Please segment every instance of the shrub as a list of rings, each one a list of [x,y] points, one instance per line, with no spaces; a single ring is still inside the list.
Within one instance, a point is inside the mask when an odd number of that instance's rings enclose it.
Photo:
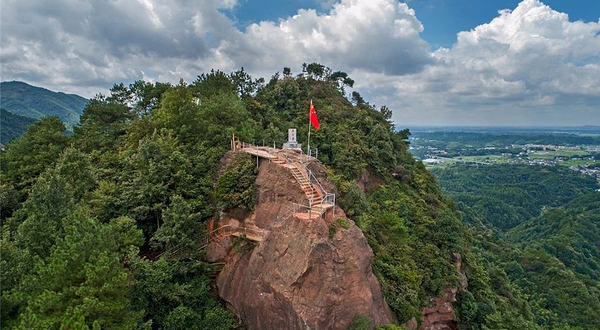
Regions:
[[[348,219],[343,218],[339,218],[335,220],[340,226],[341,227],[345,229],[348,229],[350,226],[347,220]]]
[[[361,315],[357,314],[353,319],[349,327],[348,326],[348,330],[370,330],[374,329],[374,323],[372,319],[366,316]]]
[[[227,167],[224,173],[218,178],[216,188],[215,196],[220,208],[224,210],[235,208],[239,208],[251,211],[254,205],[254,183],[256,179],[257,173],[256,167],[252,161],[250,155],[239,153],[234,156],[232,161]]]
[[[329,227],[329,238],[332,239],[333,239],[336,233],[337,229],[335,225],[331,224]]]

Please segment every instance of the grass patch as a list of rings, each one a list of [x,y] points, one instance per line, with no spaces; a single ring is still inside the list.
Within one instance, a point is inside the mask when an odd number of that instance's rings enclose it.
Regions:
[[[337,220],[336,218],[336,222],[341,228],[348,229],[350,226],[350,224],[349,224],[347,219],[343,218],[338,218]]]
[[[337,231],[337,229],[335,225],[333,224],[332,223],[329,227],[329,238],[332,239],[333,239]]]

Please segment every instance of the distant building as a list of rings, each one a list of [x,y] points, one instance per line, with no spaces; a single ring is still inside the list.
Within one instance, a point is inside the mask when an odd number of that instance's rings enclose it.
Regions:
[[[439,159],[432,158],[428,158],[422,161],[428,165],[434,165],[443,163],[443,160]]]

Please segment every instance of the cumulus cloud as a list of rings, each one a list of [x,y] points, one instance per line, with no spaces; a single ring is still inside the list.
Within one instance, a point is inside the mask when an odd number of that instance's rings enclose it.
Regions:
[[[238,32],[230,40],[224,40],[218,48],[219,53],[237,63],[241,63],[251,69],[259,69],[279,70],[283,65],[300,64],[304,62],[317,62],[334,65],[344,70],[357,69],[394,75],[418,72],[426,65],[432,62],[429,46],[418,34],[423,31],[422,23],[415,17],[415,12],[406,5],[395,0],[344,0],[334,4],[328,14],[320,14],[315,10],[300,10],[296,15],[277,22],[266,21],[248,26],[244,32]]]
[[[181,77],[193,77],[187,70],[203,71],[207,66],[220,64],[211,55],[215,46],[233,31],[233,24],[220,10],[232,9],[236,4],[235,0],[161,1],[145,0],[73,0],[39,1],[4,0],[2,4],[1,21],[1,48],[2,79],[19,79],[52,88],[82,93],[89,95],[91,91],[105,88],[115,82],[132,80],[148,77],[159,79],[177,80]]]
[[[65,0],[45,1],[3,0],[1,14],[0,59],[2,80],[21,80],[48,88],[91,96],[117,82],[129,82],[139,79],[176,82],[181,78],[189,81],[212,68],[230,71],[243,66],[252,74],[267,77],[287,65],[297,71],[303,62],[319,62],[338,70],[348,71],[357,82],[356,89],[379,105],[387,104],[395,111],[394,118],[399,124],[512,124],[507,118],[521,118],[522,123],[541,123],[538,118],[559,123],[583,123],[600,119],[600,22],[576,22],[536,0],[524,0],[513,10],[503,10],[490,22],[460,33],[454,46],[433,51],[420,35],[424,28],[414,11],[407,4],[392,0],[324,0],[320,2],[326,10],[299,10],[295,16],[252,24],[241,30],[223,13],[236,9],[237,0]]]
[[[177,81],[181,78],[192,81],[196,75],[212,68],[233,70],[243,66],[251,72],[267,76],[287,66],[298,68],[302,62],[320,62],[344,69],[356,68],[383,73],[398,74],[417,72],[432,60],[428,45],[418,35],[424,29],[412,10],[405,4],[392,0],[361,1],[357,0],[327,1],[322,3],[333,6],[326,15],[313,10],[301,10],[295,15],[276,22],[266,21],[251,25],[241,32],[221,11],[234,9],[237,0],[164,1],[148,0],[60,0],[49,2],[6,0],[3,4],[2,16],[1,57],[3,79],[20,79],[47,87],[90,95],[99,87],[104,89],[115,82],[143,79]]]
[[[524,0],[513,10],[503,10],[491,22],[458,34],[456,43],[450,49],[442,48],[434,52],[435,64],[416,74],[395,79],[396,96],[404,102],[395,102],[406,110],[395,113],[397,121],[414,121],[418,111],[427,111],[438,114],[439,123],[457,123],[461,120],[479,118],[478,123],[499,124],[550,123],[549,119],[562,124],[586,123],[589,118],[600,120],[600,23],[570,22],[567,14],[556,12],[537,0]],[[514,118],[529,118],[526,122],[515,122]],[[377,90],[371,90],[375,94],[379,94]],[[538,121],[533,120],[538,115]]]

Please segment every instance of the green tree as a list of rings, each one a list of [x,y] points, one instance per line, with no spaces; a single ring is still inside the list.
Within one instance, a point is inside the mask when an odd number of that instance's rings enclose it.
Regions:
[[[176,253],[181,253],[181,251],[193,251],[201,240],[203,236],[203,229],[205,232],[205,227],[201,225],[200,213],[194,213],[194,209],[190,202],[183,199],[181,196],[176,195],[171,198],[171,204],[165,211],[163,215],[164,224],[156,231],[152,238],[152,242],[155,248],[166,248],[169,254]]]
[[[2,189],[5,191],[10,186],[14,187],[19,195],[17,200],[22,201],[25,199],[31,187],[37,178],[46,168],[50,167],[55,163],[63,149],[69,144],[69,137],[64,135],[65,130],[65,126],[57,116],[49,116],[41,119],[31,125],[21,138],[9,144],[7,150],[0,155]],[[12,207],[14,210],[14,205],[1,205],[4,207]]]
[[[124,102],[123,97],[115,97],[117,100],[98,95],[88,103],[81,117],[79,125],[74,127],[75,138],[77,142],[78,147],[87,152],[91,152],[114,151],[116,143],[119,137],[125,134],[127,125],[134,118],[134,114]]]
[[[40,177],[33,187],[29,197],[14,220],[25,219],[18,225],[18,244],[34,256],[45,258],[50,252],[55,240],[61,236],[63,232],[62,219],[72,211],[77,203],[83,199],[96,184],[90,162],[87,156],[76,149],[69,148],[61,155],[55,168],[49,169]]]
[[[135,280],[135,285],[133,291],[133,303],[137,309],[144,312],[144,322],[151,321],[154,327],[161,329],[179,329],[183,326],[189,326],[193,329],[233,329],[235,322],[233,316],[212,299],[210,293],[210,280],[206,275],[209,269],[207,264],[193,260],[179,260],[162,257],[156,261],[152,262],[144,259],[139,259],[132,264]]]
[[[184,144],[191,143],[197,140],[197,135],[201,133],[200,118],[200,108],[198,99],[194,97],[191,89],[184,85],[180,84],[166,91],[163,95],[160,108],[155,111],[152,120],[157,127],[163,128],[173,131],[175,137]]]
[[[129,86],[129,89],[132,94],[132,101],[134,104],[134,109],[139,117],[144,117],[149,115],[160,106],[163,95],[172,85],[168,83],[155,82],[155,83],[138,80]]]
[[[219,208],[223,210],[238,208],[249,211],[253,210],[254,204],[254,184],[258,172],[254,163],[248,154],[239,153],[234,155],[233,159],[224,172],[217,180],[215,191],[215,197],[218,203]]]
[[[65,326],[75,318],[80,321],[83,317],[87,326],[93,326],[96,322],[101,328],[132,329],[139,321],[139,313],[132,312],[128,296],[130,284],[128,273],[121,263],[123,257],[118,251],[129,242],[118,241],[114,239],[123,235],[113,232],[115,226],[103,225],[89,217],[89,212],[83,208],[79,209],[63,219],[64,236],[58,239],[48,259],[37,264],[33,273],[25,278],[23,291],[27,294],[28,307],[21,316],[21,329],[57,329]],[[131,222],[126,231],[134,232],[138,230]],[[130,233],[126,236],[139,236],[139,234]]]

